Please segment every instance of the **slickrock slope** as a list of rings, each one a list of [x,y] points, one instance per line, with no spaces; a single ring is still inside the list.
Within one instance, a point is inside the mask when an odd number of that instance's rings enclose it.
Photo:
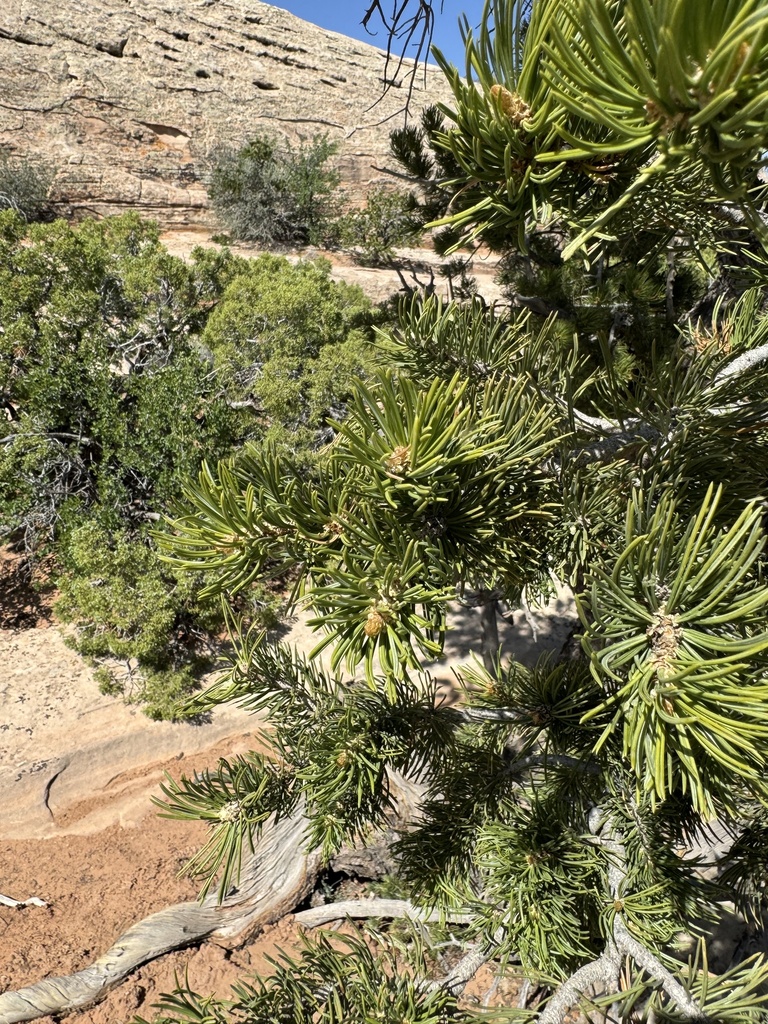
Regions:
[[[272,129],[294,142],[321,133],[340,144],[337,165],[351,200],[360,199],[370,183],[384,177],[377,168],[386,163],[389,130],[399,121],[388,119],[404,105],[406,90],[403,82],[383,96],[385,64],[382,50],[317,27],[260,0],[5,0],[0,6],[0,148],[14,155],[40,155],[59,169],[55,193],[67,212],[106,214],[134,208],[169,225],[210,225],[204,182],[211,157],[221,145],[239,146],[257,129]],[[421,71],[416,77],[412,110],[450,96],[441,72],[430,68],[425,85]]]

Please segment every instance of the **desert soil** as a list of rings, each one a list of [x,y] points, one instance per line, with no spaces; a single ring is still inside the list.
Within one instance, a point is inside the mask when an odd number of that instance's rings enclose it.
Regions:
[[[175,777],[215,764],[218,758],[250,749],[257,741],[258,722],[237,706],[218,709],[206,724],[153,723],[137,708],[100,693],[91,669],[67,644],[46,603],[16,583],[10,566],[0,555],[0,893],[18,900],[39,897],[47,906],[0,907],[0,991],[16,989],[42,979],[81,970],[102,953],[135,921],[170,904],[197,897],[196,881],[177,877],[180,868],[205,839],[205,826],[160,819],[152,800],[166,771]],[[212,942],[164,956],[135,972],[101,1004],[66,1018],[74,1024],[127,1024],[138,1011],[150,1018],[153,1001],[186,974],[194,990],[228,995],[230,985],[243,971],[268,972],[265,956],[296,944],[296,929],[288,917],[236,950]],[[544,611],[535,615],[538,640],[520,611],[502,635],[505,648],[530,661],[543,649],[559,649],[574,621],[573,603],[565,591]],[[448,699],[452,696],[453,670],[479,650],[479,621],[474,610],[455,609],[445,660],[432,667]],[[335,268],[334,274],[362,285],[378,299],[398,278],[372,289],[364,280],[367,270],[351,265]],[[181,256],[207,236],[179,232],[163,240]],[[315,642],[305,624],[295,621],[286,639],[305,650]],[[481,974],[473,990],[480,997],[492,979]]]

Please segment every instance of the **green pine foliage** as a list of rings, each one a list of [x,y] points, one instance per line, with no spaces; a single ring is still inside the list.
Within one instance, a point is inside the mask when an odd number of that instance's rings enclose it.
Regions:
[[[454,212],[471,204],[477,191],[474,183],[468,182],[459,191],[446,187],[462,170],[450,151],[438,144],[438,135],[445,130],[445,114],[436,105],[429,105],[422,110],[418,121],[393,130],[390,135],[390,151],[399,168],[400,173],[404,172],[411,178],[415,191],[410,194],[418,197],[414,211],[425,225],[443,219],[451,208]],[[448,224],[432,234],[437,253],[443,254],[461,243],[461,234]]]
[[[352,1021],[400,1024],[404,1021],[418,1021],[422,1024],[444,1024],[467,1021],[467,1016],[456,1008],[456,999],[442,989],[429,992],[422,990],[411,973],[405,973],[394,954],[387,956],[375,955],[364,941],[346,935],[303,938],[301,953],[295,956],[280,952],[274,963],[274,974],[266,980],[256,979],[236,985],[231,1002],[204,997],[183,989],[174,994],[163,996],[158,1008],[165,1014],[156,1023],[187,1021],[199,1024],[226,1024],[231,1020],[247,1021],[251,1024],[304,1024],[308,1019],[320,1024],[347,1024]]]
[[[319,642],[307,661],[243,629],[230,673],[197,702],[201,708],[232,698],[265,716],[270,751],[166,786],[166,813],[211,822],[210,842],[192,867],[225,890],[270,815],[304,814],[306,843],[325,857],[384,828],[395,779],[404,776],[422,789],[419,810],[401,831],[393,852],[413,900],[441,915],[463,914],[458,944],[502,973],[516,965],[541,991],[535,1006],[505,1007],[503,1018],[558,1024],[577,1006],[592,1020],[759,1022],[768,1014],[768,965],[761,955],[709,971],[708,934],[731,900],[758,922],[765,910],[768,745],[765,482],[768,477],[768,332],[765,186],[761,174],[768,146],[768,6],[753,0],[686,0],[493,0],[477,33],[465,21],[466,75],[438,56],[456,100],[432,139],[459,167],[445,187],[468,201],[447,207],[442,221],[466,239],[496,239],[539,292],[518,291],[508,310],[416,298],[379,337],[390,365],[355,386],[336,436],[310,474],[276,447],[202,469],[165,542],[171,565],[206,575],[207,594],[237,593],[255,580],[291,573],[293,603],[311,611]],[[439,703],[425,661],[442,655],[449,599],[477,594],[512,605],[546,596],[555,580],[572,584],[582,621],[576,643],[528,668],[499,657],[462,674],[458,704]],[[317,986],[318,947],[256,991],[255,1003],[216,1004],[213,1020],[257,1022],[268,990],[299,1019],[434,1020],[430,1006],[400,1000],[409,951],[401,949],[381,1005],[351,1003],[367,956],[346,957],[323,945],[330,988]],[[202,1020],[213,1004],[181,988],[165,1005],[170,1020]],[[421,960],[419,991],[457,991],[450,973]],[[341,679],[321,670],[315,656],[327,648]]]

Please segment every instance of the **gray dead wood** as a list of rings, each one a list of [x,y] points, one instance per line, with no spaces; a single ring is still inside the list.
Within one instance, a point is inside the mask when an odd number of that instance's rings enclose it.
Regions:
[[[306,820],[302,805],[291,817],[267,822],[253,853],[244,850],[240,880],[219,906],[215,894],[198,903],[181,903],[153,914],[129,928],[108,951],[87,968],[70,976],[50,978],[25,988],[0,994],[0,1024],[16,1024],[51,1014],[68,1013],[97,1002],[139,966],[170,951],[213,937],[222,945],[242,945],[261,929],[292,912],[313,889],[321,866],[320,851],[304,852]],[[416,817],[425,785],[389,771],[389,785],[394,804],[393,821],[403,823]],[[387,836],[380,847],[374,846],[365,858],[360,851],[342,850],[333,861],[339,870],[365,860],[368,878],[388,869]]]
[[[458,924],[470,924],[474,916],[466,912],[443,915],[436,911],[431,912],[415,906],[405,899],[367,898],[362,899],[340,901],[311,908],[295,914],[294,921],[306,928],[313,928],[335,921],[343,920],[348,917],[362,919],[373,917],[388,918],[402,918],[425,923],[436,923],[442,921]]]

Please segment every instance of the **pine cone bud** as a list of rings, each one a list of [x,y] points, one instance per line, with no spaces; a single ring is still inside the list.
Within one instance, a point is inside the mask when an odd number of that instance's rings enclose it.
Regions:
[[[239,801],[233,800],[222,806],[218,813],[219,820],[226,823],[234,823],[239,819],[241,812],[241,806]]]
[[[401,445],[395,448],[384,460],[387,470],[394,473],[406,472],[410,465],[410,447]]]
[[[668,673],[677,654],[682,636],[682,631],[675,615],[666,613],[662,607],[654,615],[652,624],[647,627],[646,634],[650,641],[653,662],[656,668],[657,674],[661,677]]]
[[[491,95],[498,100],[502,110],[515,127],[521,127],[522,123],[531,117],[531,107],[516,93],[511,92],[500,84],[496,84],[491,87]]]
[[[377,637],[386,627],[387,618],[376,608],[372,608],[368,611],[366,623],[364,627],[365,634],[369,637]]]

